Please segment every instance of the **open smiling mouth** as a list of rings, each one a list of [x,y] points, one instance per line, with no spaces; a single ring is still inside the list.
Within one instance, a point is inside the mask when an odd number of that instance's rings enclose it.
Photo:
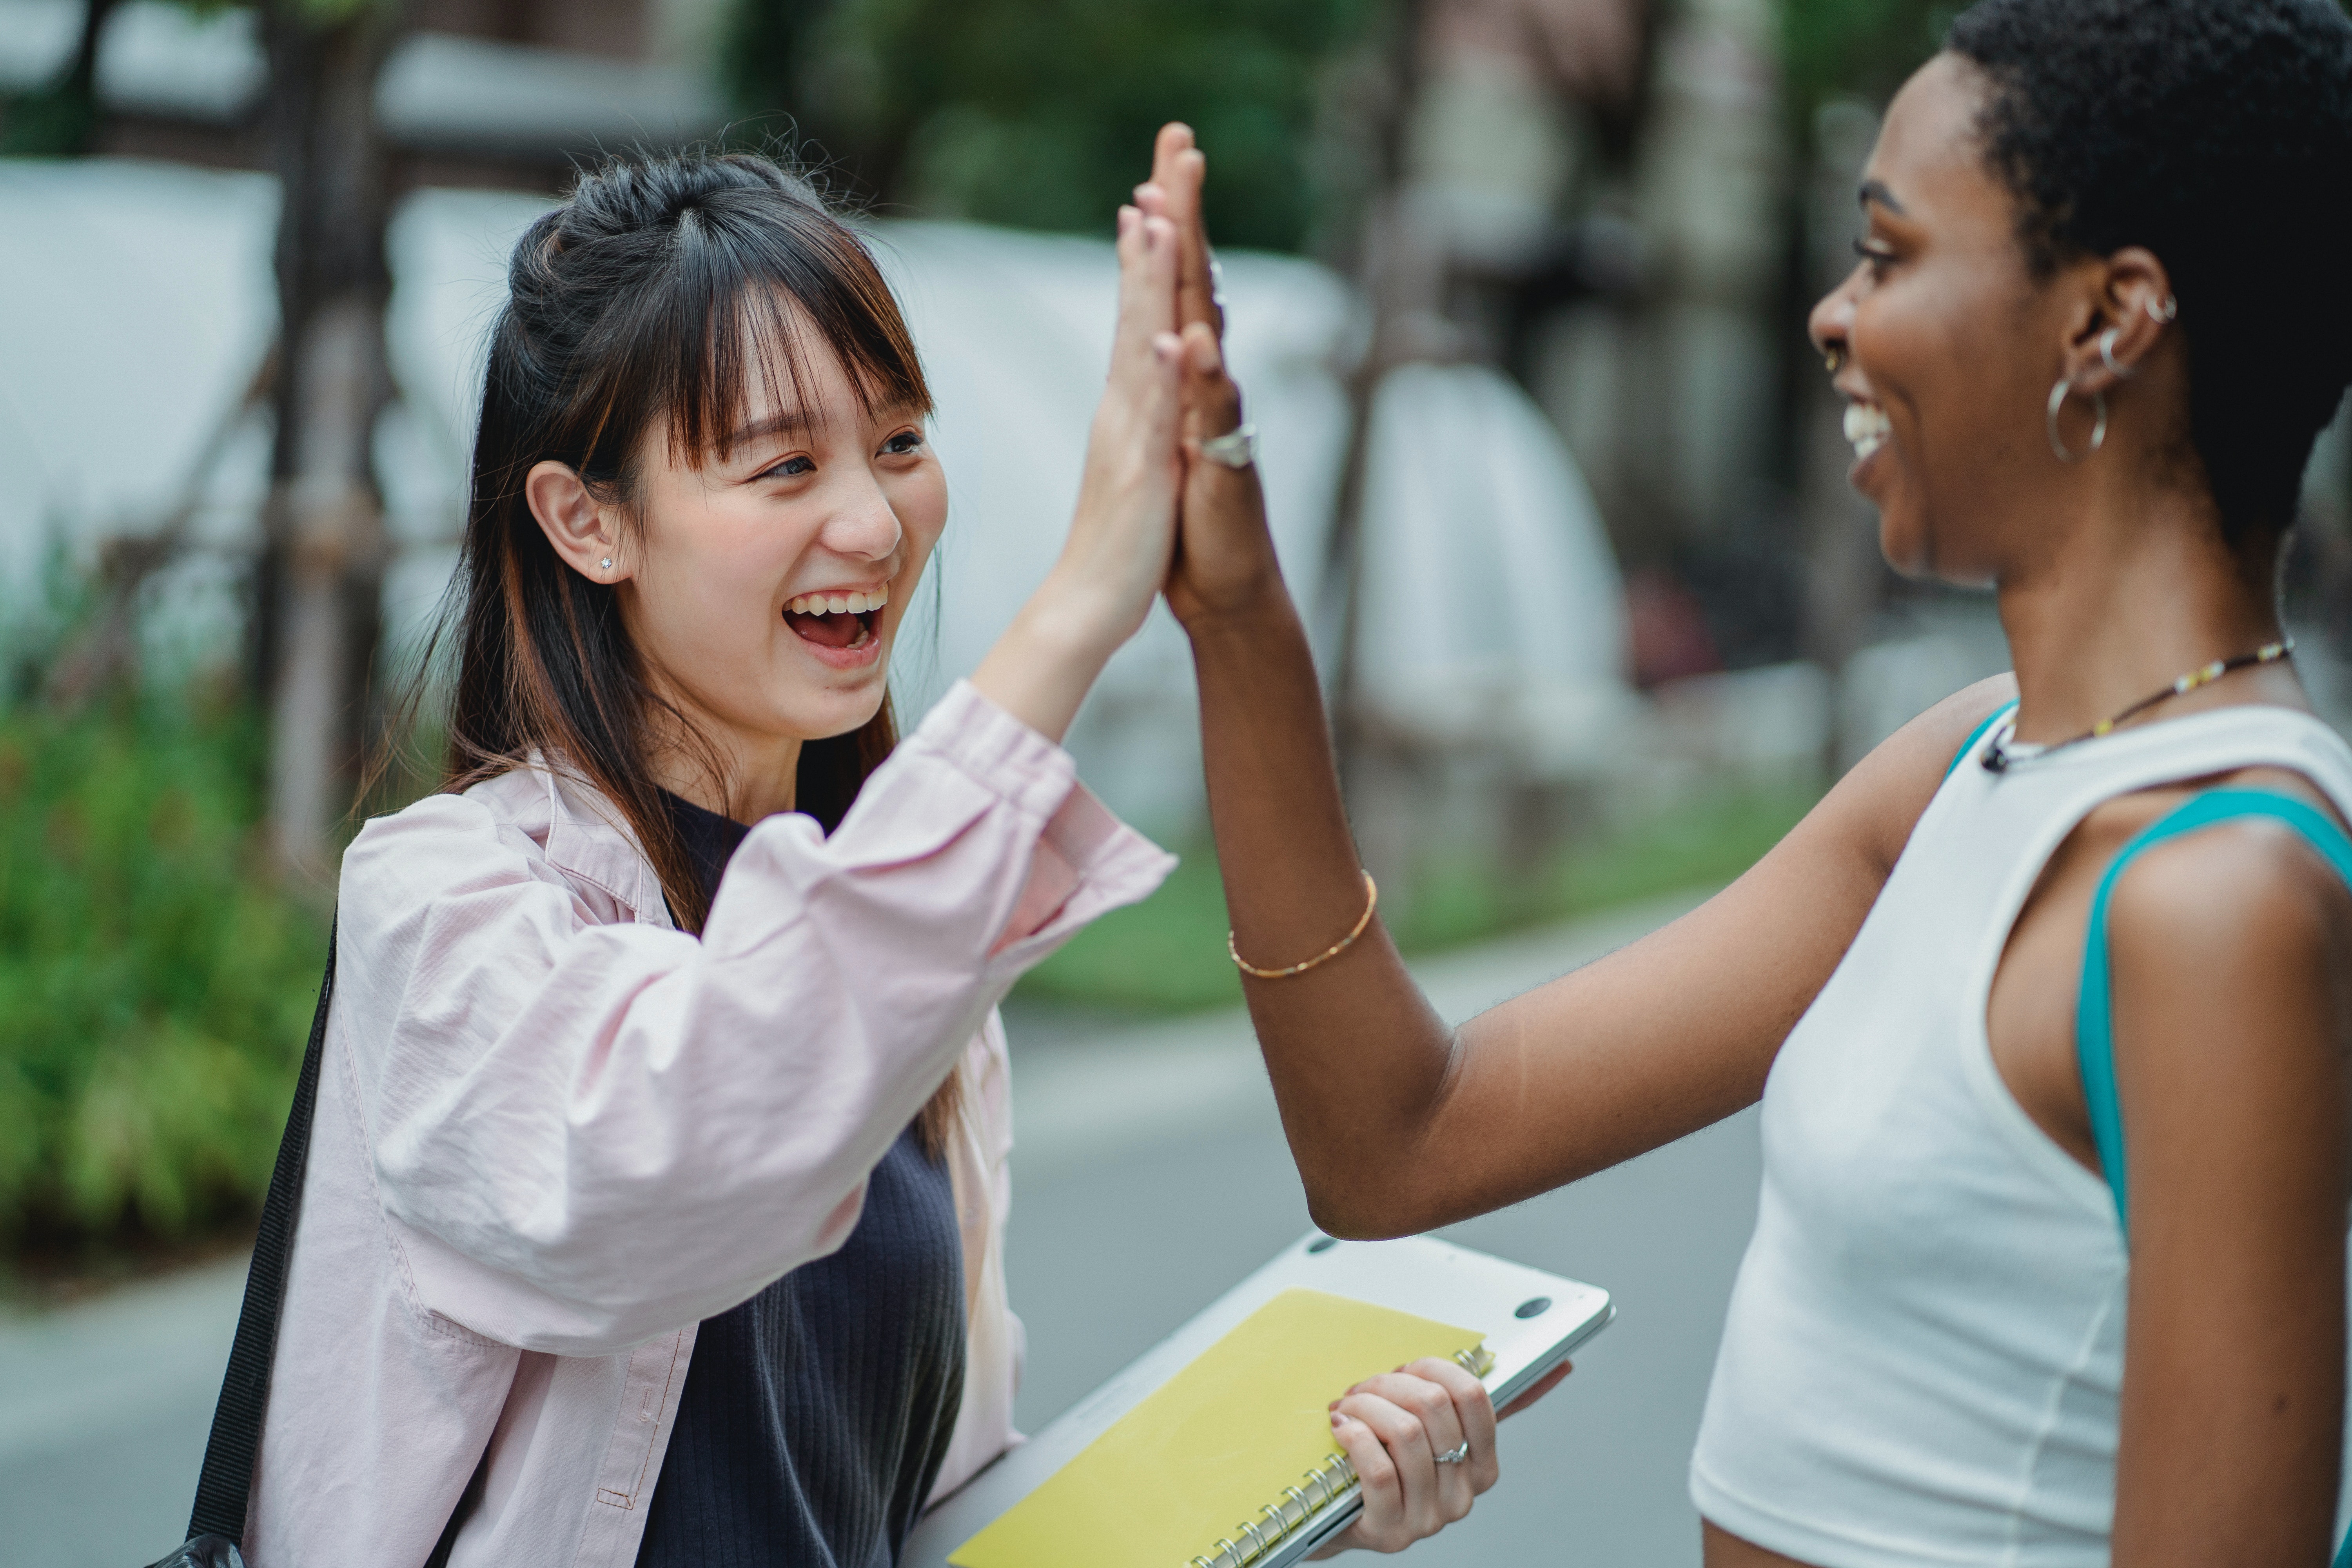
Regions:
[[[836,649],[856,649],[870,644],[877,635],[880,613],[889,601],[887,586],[869,593],[856,592],[800,595],[788,601],[783,611],[788,625],[802,639],[820,647]]]
[[[1875,405],[1849,402],[1843,415],[1843,434],[1853,448],[1857,461],[1867,459],[1884,445],[1891,435],[1891,421],[1884,410]]]

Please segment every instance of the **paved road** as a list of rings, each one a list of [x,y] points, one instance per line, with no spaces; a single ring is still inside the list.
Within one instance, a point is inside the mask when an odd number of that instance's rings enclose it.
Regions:
[[[1034,1430],[1309,1226],[1305,1203],[1245,1023],[1220,1016],[1108,1040],[1044,1039],[1054,1020],[1015,1020],[1016,1120],[1015,1205],[1007,1258],[1013,1304],[1028,1326],[1029,1361],[1017,1416]],[[1752,1111],[1596,1178],[1444,1232],[1448,1238],[1608,1287],[1621,1316],[1584,1353],[1563,1389],[1504,1428],[1504,1479],[1465,1522],[1410,1553],[1418,1568],[1554,1564],[1569,1568],[1696,1568],[1699,1525],[1685,1491],[1685,1472],[1732,1280],[1754,1220],[1759,1157]],[[1440,1011],[1456,1019],[1622,944],[1696,901],[1682,898],[1415,965]]]
[[[1016,1016],[1016,1207],[1008,1256],[1013,1302],[1029,1325],[1030,1362],[1018,1415],[1034,1430],[1309,1225],[1244,1020],[1222,1015],[1142,1029],[1116,1029],[1064,1016]],[[1412,1553],[1422,1568],[1537,1564],[1668,1568],[1697,1563],[1697,1525],[1684,1493],[1684,1472],[1734,1269],[1753,1218],[1758,1154],[1752,1113],[1585,1183],[1447,1232],[1451,1238],[1609,1287],[1622,1312],[1561,1392],[1506,1428],[1504,1482],[1464,1524]],[[161,1554],[182,1529],[216,1379],[235,1319],[238,1272],[216,1268],[141,1288],[54,1318],[0,1326],[0,1568],[128,1568]],[[1687,905],[1682,899],[1503,942],[1416,966],[1442,1011],[1457,1018],[1630,940]]]
[[[238,1261],[122,1290],[97,1303],[42,1319],[0,1326],[0,1563],[7,1568],[135,1568],[162,1555],[183,1534],[217,1386],[234,1330],[245,1270]]]

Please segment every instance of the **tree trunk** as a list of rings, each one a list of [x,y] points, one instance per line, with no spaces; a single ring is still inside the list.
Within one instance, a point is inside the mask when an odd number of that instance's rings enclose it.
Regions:
[[[267,122],[272,161],[284,192],[276,257],[283,346],[271,491],[256,583],[251,667],[256,696],[270,711],[269,821],[271,842],[282,871],[314,880],[331,875],[337,826],[348,815],[373,728],[371,674],[379,637],[384,529],[372,461],[373,432],[391,393],[383,326],[390,283],[384,248],[389,207],[388,153],[373,116],[374,80],[399,23],[396,6],[360,0],[331,20],[303,0],[272,0],[262,16],[270,74]]]

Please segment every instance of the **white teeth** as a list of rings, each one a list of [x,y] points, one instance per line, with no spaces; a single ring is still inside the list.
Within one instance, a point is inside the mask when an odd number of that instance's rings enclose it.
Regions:
[[[1843,422],[1843,436],[1853,446],[1858,459],[1866,458],[1882,447],[1891,435],[1891,421],[1884,410],[1874,405],[1850,403],[1845,408]]]
[[[835,595],[815,594],[797,596],[788,600],[784,608],[790,613],[814,615],[838,614],[862,614],[884,608],[889,601],[886,586],[869,593],[855,592]]]

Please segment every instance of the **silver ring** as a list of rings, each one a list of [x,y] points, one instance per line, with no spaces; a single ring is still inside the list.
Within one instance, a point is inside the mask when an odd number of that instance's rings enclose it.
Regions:
[[[1235,429],[1223,435],[1202,441],[1200,447],[1202,456],[1209,460],[1235,470],[1245,469],[1254,465],[1257,455],[1257,434],[1254,424],[1244,423]]]
[[[2073,464],[2101,449],[2107,433],[2108,413],[2103,392],[2091,393],[2095,415],[2095,426],[2086,451],[2080,453],[2072,452],[2061,438],[2057,426],[2057,419],[2068,395],[2074,390],[2068,380],[2062,377],[2053,386],[2048,399],[2045,424],[2048,440],[2054,456],[2063,463]]]
[[[2137,374],[2137,367],[2118,362],[2115,356],[2114,351],[2120,338],[2120,327],[2109,327],[2099,340],[2099,352],[2106,369],[2119,379],[2129,379]]]
[[[1453,1448],[1434,1456],[1434,1462],[1438,1464],[1458,1464],[1466,1461],[1470,1449],[1470,1444],[1465,1439]]]

